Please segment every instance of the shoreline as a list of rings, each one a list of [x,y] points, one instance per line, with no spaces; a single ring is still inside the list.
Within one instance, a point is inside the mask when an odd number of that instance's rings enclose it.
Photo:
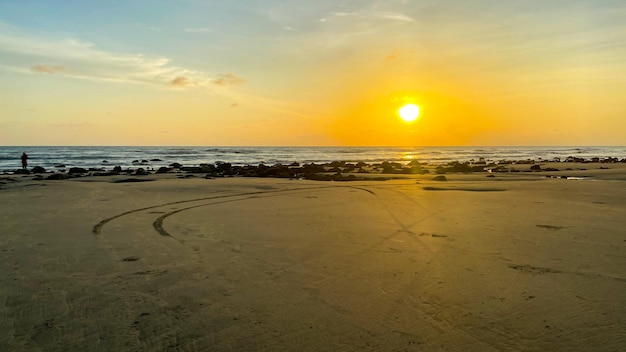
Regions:
[[[562,161],[504,160],[496,163],[482,160],[469,162],[425,163],[414,161],[403,163],[396,162],[366,163],[362,162],[350,163],[343,161],[303,164],[296,162],[286,165],[278,164],[270,166],[264,164],[239,166],[224,162],[194,166],[187,166],[177,163],[155,169],[138,164],[135,168],[122,169],[119,165],[112,168],[85,168],[75,167],[51,171],[39,166],[0,173],[5,178],[13,176],[34,176],[34,180],[60,180],[85,177],[133,176],[144,176],[164,174],[176,175],[180,177],[195,177],[199,176],[207,178],[230,177],[261,177],[304,179],[326,181],[387,180],[396,178],[400,176],[461,174],[484,175],[492,177],[510,174],[540,174],[546,177],[572,179],[593,179],[597,177],[605,178],[617,174],[611,169],[626,169],[626,158],[598,158],[586,159],[570,157]],[[616,179],[623,180],[620,175]],[[598,170],[608,170],[603,173]]]
[[[19,158],[23,151],[28,153],[30,164],[44,167],[50,171],[58,171],[75,167],[109,170],[116,166],[126,169],[168,167],[174,163],[179,163],[187,167],[197,167],[203,164],[229,163],[234,166],[259,165],[273,166],[278,164],[289,165],[295,162],[302,164],[328,164],[335,162],[379,164],[384,161],[404,164],[413,161],[428,165],[438,165],[451,162],[470,163],[484,161],[488,164],[497,164],[515,162],[545,162],[583,159],[588,161],[599,160],[623,160],[626,156],[626,147],[415,147],[411,148],[397,147],[301,147],[297,148],[281,147],[88,147],[34,147],[25,149],[13,147],[0,147],[0,172],[7,171],[11,172],[20,165]]]

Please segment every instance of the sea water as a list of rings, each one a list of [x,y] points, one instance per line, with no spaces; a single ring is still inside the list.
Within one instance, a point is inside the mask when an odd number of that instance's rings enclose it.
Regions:
[[[626,146],[542,147],[402,147],[230,147],[193,146],[189,147],[171,146],[8,146],[0,147],[0,172],[10,172],[21,167],[21,153],[27,152],[29,168],[40,166],[52,171],[73,167],[94,168],[108,170],[116,166],[131,168],[139,166],[146,168],[156,168],[176,163],[186,166],[195,166],[205,163],[227,162],[236,165],[267,165],[299,163],[327,163],[335,161],[378,163],[384,161],[406,163],[413,160],[431,164],[439,164],[455,161],[463,162],[483,159],[487,161],[520,160],[550,161],[559,158],[563,160],[570,156],[587,159],[597,158],[626,158]]]

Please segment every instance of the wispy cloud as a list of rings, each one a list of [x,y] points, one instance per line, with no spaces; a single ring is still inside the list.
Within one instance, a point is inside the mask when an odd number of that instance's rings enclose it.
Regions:
[[[62,72],[66,70],[65,68],[61,66],[41,65],[35,65],[31,67],[31,71],[40,73],[51,74]]]
[[[98,49],[94,44],[73,38],[53,39],[34,36],[15,31],[0,31],[0,55],[3,59],[0,69],[23,74],[53,74],[70,78],[98,81],[176,87],[186,87],[190,86],[203,87],[233,85],[242,84],[245,80],[231,73],[220,75],[215,78],[207,73],[174,65],[169,58],[156,56],[148,56],[140,54],[116,53]],[[54,62],[56,65],[42,64],[37,62]]]
[[[171,81],[170,80],[170,85],[176,87],[183,87],[193,85],[195,83],[188,78],[183,76],[178,76]]]
[[[240,77],[239,77],[232,73],[228,73],[221,75],[216,79],[212,80],[212,83],[222,86],[231,86],[243,84],[246,80]]]
[[[366,11],[342,12],[335,12],[328,15],[318,20],[320,22],[332,22],[342,18],[356,18],[366,20],[385,20],[407,22],[412,22],[415,20],[409,16],[399,12],[383,11],[373,11],[370,10]]]

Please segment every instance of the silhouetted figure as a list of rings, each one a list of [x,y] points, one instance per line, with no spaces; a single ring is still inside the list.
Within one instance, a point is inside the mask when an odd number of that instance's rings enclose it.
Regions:
[[[25,153],[23,153],[21,157],[22,164],[22,168],[25,169],[26,169],[28,164],[27,159],[28,161],[28,155]]]

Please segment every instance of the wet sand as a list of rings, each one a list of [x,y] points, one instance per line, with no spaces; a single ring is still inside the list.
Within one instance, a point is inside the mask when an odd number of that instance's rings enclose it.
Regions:
[[[0,346],[1,351],[575,351],[617,351],[626,349],[626,169],[612,165],[610,170],[557,171],[554,176],[594,176],[594,181],[544,177],[535,174],[477,175],[446,175],[448,182],[431,181],[434,175],[411,176],[385,181],[323,182],[303,180],[246,178],[179,179],[171,175],[148,175],[150,182],[112,183],[125,177],[85,177],[60,181],[35,181],[30,177],[4,177],[0,189]]]

